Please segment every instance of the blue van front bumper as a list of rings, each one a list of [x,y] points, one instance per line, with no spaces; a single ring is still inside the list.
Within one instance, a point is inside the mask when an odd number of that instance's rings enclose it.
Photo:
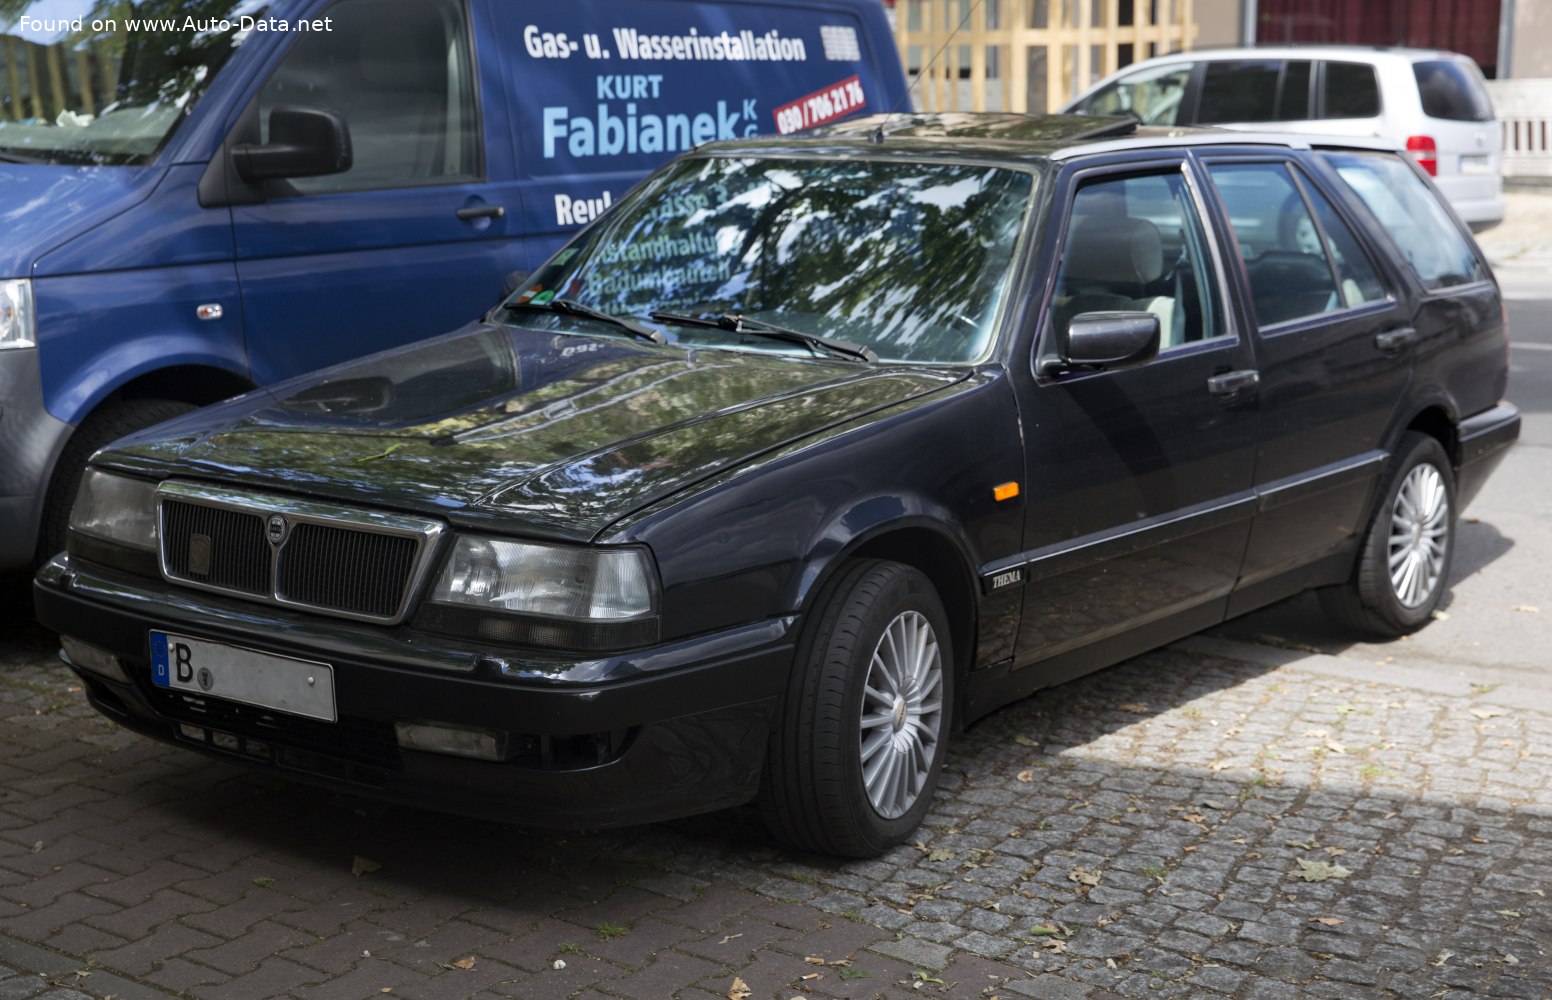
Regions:
[[[337,790],[427,808],[535,826],[573,828],[636,824],[707,812],[748,801],[758,792],[766,745],[794,653],[793,619],[773,619],[610,658],[578,661],[523,662],[439,636],[409,635],[186,591],[58,556],[41,569],[34,585],[34,606],[43,625],[116,658],[121,680],[72,661],[93,706],[115,722],[148,737]],[[148,637],[153,629],[331,665],[339,719],[329,723],[173,691],[153,684]],[[507,758],[493,762],[404,749],[396,742],[397,721],[498,729],[506,736]]]

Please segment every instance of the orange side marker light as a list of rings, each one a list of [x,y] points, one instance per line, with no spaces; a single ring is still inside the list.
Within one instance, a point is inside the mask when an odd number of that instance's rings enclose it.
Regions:
[[[1021,491],[1018,482],[1007,482],[994,487],[993,491],[994,501],[1001,502],[1017,497]]]

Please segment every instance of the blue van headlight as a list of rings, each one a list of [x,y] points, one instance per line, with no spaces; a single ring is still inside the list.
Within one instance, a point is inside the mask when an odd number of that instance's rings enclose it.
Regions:
[[[36,345],[35,323],[31,282],[27,279],[0,281],[0,349],[31,347]]]
[[[632,546],[600,548],[527,542],[461,534],[457,540],[416,624],[433,630],[467,635],[493,642],[583,651],[618,650],[655,642],[658,635],[658,582],[654,564],[646,549]]]

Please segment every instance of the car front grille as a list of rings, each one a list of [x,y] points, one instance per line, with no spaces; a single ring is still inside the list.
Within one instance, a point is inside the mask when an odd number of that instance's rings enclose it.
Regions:
[[[162,575],[171,581],[208,590],[355,619],[389,623],[401,621],[427,568],[444,526],[439,521],[327,505],[264,494],[171,481],[161,485],[158,492]]]
[[[314,607],[341,609],[367,616],[390,617],[395,614],[415,564],[417,542],[411,537],[366,532],[308,523],[297,524],[278,558],[276,591],[289,600]]]

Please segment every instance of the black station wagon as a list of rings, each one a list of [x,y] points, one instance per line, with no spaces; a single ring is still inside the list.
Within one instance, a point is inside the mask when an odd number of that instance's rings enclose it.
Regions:
[[[101,713],[147,736],[344,790],[535,825],[594,826],[659,820],[757,800],[773,833],[798,848],[863,857],[903,841],[927,812],[951,733],[1003,704],[1313,586],[1350,626],[1392,637],[1425,625],[1447,586],[1456,517],[1519,434],[1519,413],[1504,396],[1507,336],[1498,288],[1475,243],[1404,154],[1226,132],[1152,129],[1100,118],[940,115],[865,119],[795,137],[710,144],[666,166],[530,276],[480,324],[249,394],[128,438],[94,456],[74,510],[68,548],[38,574],[35,604]]]

